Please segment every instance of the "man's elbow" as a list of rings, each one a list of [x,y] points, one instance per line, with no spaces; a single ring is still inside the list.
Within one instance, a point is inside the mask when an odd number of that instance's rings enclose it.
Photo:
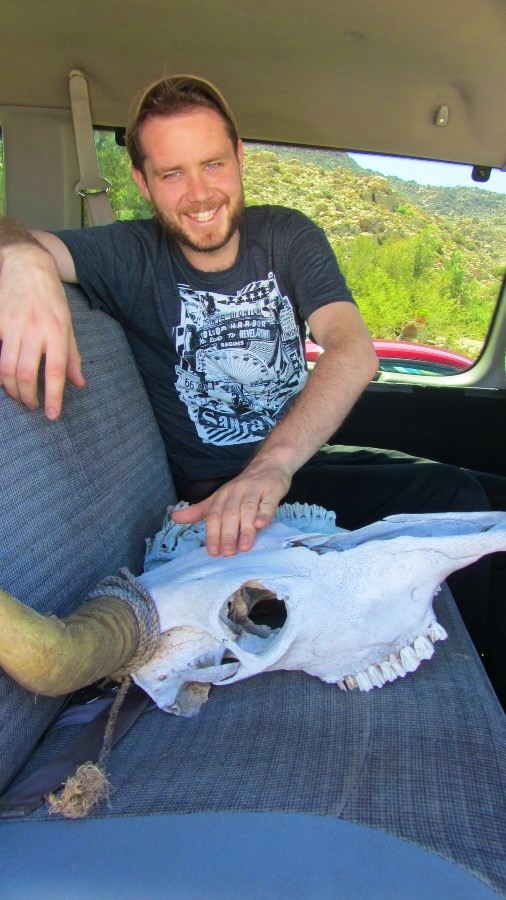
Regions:
[[[379,366],[379,360],[375,351],[374,346],[371,340],[368,338],[359,341],[355,347],[354,354],[355,371],[358,373],[358,377],[361,382],[364,389],[377,374]]]
[[[379,366],[379,361],[372,340],[364,328],[343,340],[339,333],[335,333],[327,337],[323,344],[324,352],[319,358],[319,363],[325,357],[328,362],[329,366],[335,365],[351,377],[359,388],[364,389],[377,374]]]
[[[364,364],[364,369],[368,372],[367,383],[369,383],[377,375],[379,367],[379,360],[373,345],[372,341],[368,343],[365,355],[366,358]]]

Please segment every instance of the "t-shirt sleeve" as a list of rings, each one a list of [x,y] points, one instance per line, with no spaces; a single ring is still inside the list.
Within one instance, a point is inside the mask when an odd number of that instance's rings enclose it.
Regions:
[[[97,226],[80,229],[55,232],[67,247],[72,256],[78,281],[85,292],[92,308],[104,310],[123,323],[132,317],[141,289],[142,256],[146,252],[141,233],[126,227],[127,223],[118,222],[111,225]]]
[[[305,320],[317,309],[331,302],[340,301],[355,302],[329,242],[323,230],[302,213],[293,211],[286,232],[287,242],[285,252],[285,262],[291,287],[300,316]]]

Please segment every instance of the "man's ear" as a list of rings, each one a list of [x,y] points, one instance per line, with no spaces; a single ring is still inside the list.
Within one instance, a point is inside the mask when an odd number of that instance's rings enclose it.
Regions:
[[[142,172],[138,169],[132,166],[131,171],[132,176],[138,188],[145,199],[149,202],[151,202],[151,198],[149,190],[144,176]]]

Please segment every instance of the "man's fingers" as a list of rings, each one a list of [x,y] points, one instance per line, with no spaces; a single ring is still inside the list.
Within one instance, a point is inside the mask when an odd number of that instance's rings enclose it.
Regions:
[[[250,550],[255,541],[257,529],[256,522],[258,515],[258,511],[261,505],[257,497],[250,500],[245,499],[242,503],[240,509],[241,516],[238,545],[238,549],[243,552]]]
[[[238,482],[236,488],[227,497],[224,488],[214,496],[214,501],[206,517],[207,550],[212,555],[233,556],[237,551],[246,552],[251,549],[255,541],[257,530],[266,526],[271,521],[278,503],[272,498],[259,497],[258,488],[252,492],[251,486]]]
[[[212,496],[198,503],[173,511],[172,518],[177,524],[191,524],[202,520],[205,518],[212,501]]]
[[[51,328],[45,328],[40,323],[25,325],[24,330],[12,329],[8,338],[4,340],[0,358],[0,383],[11,397],[31,409],[38,408],[38,373],[42,359],[45,353],[45,411],[48,418],[55,419],[60,414],[67,371],[75,386],[85,386],[85,380],[82,373],[79,353],[72,328],[62,321],[52,323]]]
[[[67,375],[77,387],[85,387],[85,380],[81,368],[81,360],[68,310],[65,309],[63,314],[54,317],[51,323],[51,327],[48,331],[45,352],[45,412],[47,417],[52,420],[56,419],[60,414],[63,400],[63,396]]]
[[[41,336],[34,331],[30,331],[25,337],[21,345],[17,368],[17,387],[20,401],[26,406],[31,409],[36,409],[39,405],[38,394],[38,372],[43,349]]]
[[[4,339],[1,351],[0,360],[0,382],[9,396],[13,399],[19,402],[20,398],[17,380],[17,372],[21,341],[17,335],[12,335],[8,341]]]
[[[259,505],[257,514],[254,521],[254,525],[257,530],[264,528],[272,521],[281,497],[277,498],[269,497],[264,497]]]
[[[82,371],[81,357],[78,348],[73,328],[71,327],[69,343],[69,347],[67,367],[67,376],[72,383],[77,387],[84,387],[86,384],[86,380]]]
[[[260,479],[244,473],[221,487],[207,499],[191,506],[173,512],[172,519],[179,524],[188,524],[205,519],[206,529],[206,545],[208,553],[212,556],[232,556],[239,551],[246,552],[253,546],[258,530],[267,526],[272,519],[281,498],[286,494],[287,486],[285,477],[274,475]]]
[[[225,556],[230,556],[236,554],[237,550],[246,551],[252,547],[255,539],[256,531],[254,524],[255,517],[258,506],[258,498],[248,498],[235,493],[226,503],[221,514],[221,533],[219,537],[219,546],[213,532],[209,532],[209,515],[206,521],[207,539],[209,553],[218,552]]]
[[[239,508],[234,499],[229,497],[228,485],[217,491],[208,498],[198,503],[176,510],[172,514],[173,520],[179,524],[189,524],[206,519],[206,546],[210,555],[218,555],[223,552],[226,556],[236,553],[240,522]]]
[[[39,366],[44,353],[43,339],[40,333],[33,331],[25,334],[22,342],[11,335],[9,342],[4,342],[0,363],[0,383],[11,397],[31,409],[37,408],[39,404],[37,391]],[[80,388],[86,384],[81,368],[80,358],[75,339],[72,332],[70,346],[60,334],[48,342],[45,352],[45,411],[48,418],[56,420],[61,410],[63,393],[67,371],[73,383]]]
[[[205,516],[206,530],[206,547],[209,554],[213,556],[219,555],[222,551],[222,533],[225,526],[224,515],[226,515],[227,547],[231,546],[237,516],[233,509],[229,506],[225,514],[225,505],[227,502],[227,495],[226,490],[222,488],[217,491],[209,499],[211,502]],[[226,555],[232,555],[228,551]]]
[[[57,418],[61,409],[65,379],[68,371],[70,379],[78,386],[85,386],[67,302],[54,261],[45,249],[35,246],[30,242],[10,245],[8,251],[2,250],[2,274],[0,286],[0,338],[3,342],[0,364],[0,381],[10,396],[32,409],[38,405],[37,382],[40,365],[43,360],[45,380],[45,412],[50,419]]]
[[[68,350],[68,339],[63,341],[59,334],[56,338],[51,338],[46,347],[45,374],[45,412],[47,417],[52,420],[56,419],[60,414],[63,398],[63,394],[67,370]]]

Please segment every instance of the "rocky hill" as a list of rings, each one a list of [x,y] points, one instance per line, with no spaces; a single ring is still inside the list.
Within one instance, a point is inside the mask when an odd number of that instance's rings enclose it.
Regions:
[[[506,195],[470,186],[447,187],[427,186],[420,185],[414,181],[407,181],[394,177],[389,177],[389,182],[393,190],[399,192],[411,202],[435,216],[462,218],[477,218],[481,220],[486,220],[492,217],[497,217],[505,223],[506,217]]]
[[[408,181],[394,176],[384,176],[373,169],[364,169],[347,153],[338,151],[319,149],[293,148],[273,145],[249,144],[250,152],[274,152],[277,158],[284,161],[295,159],[304,164],[310,164],[330,172],[337,168],[344,168],[358,177],[386,177],[391,189],[432,215],[441,216],[471,217],[486,218],[495,215],[506,218],[506,195],[472,186],[447,187],[423,186],[412,180]]]
[[[345,153],[249,144],[246,152],[245,185],[247,203],[273,203],[301,209],[325,229],[374,337],[394,338],[412,332],[418,340],[452,348],[473,356],[479,352],[496,302],[506,262],[506,196],[474,188],[435,188],[380,175],[362,168]]]
[[[468,277],[495,284],[506,263],[506,196],[472,187],[428,187],[394,177],[387,177],[361,168],[347,153],[256,145],[248,145],[245,183],[249,202],[273,202],[300,208],[323,226],[331,239],[348,241],[360,233],[374,235],[379,242],[411,235],[431,224],[440,235],[447,253],[458,252],[465,258]]]

